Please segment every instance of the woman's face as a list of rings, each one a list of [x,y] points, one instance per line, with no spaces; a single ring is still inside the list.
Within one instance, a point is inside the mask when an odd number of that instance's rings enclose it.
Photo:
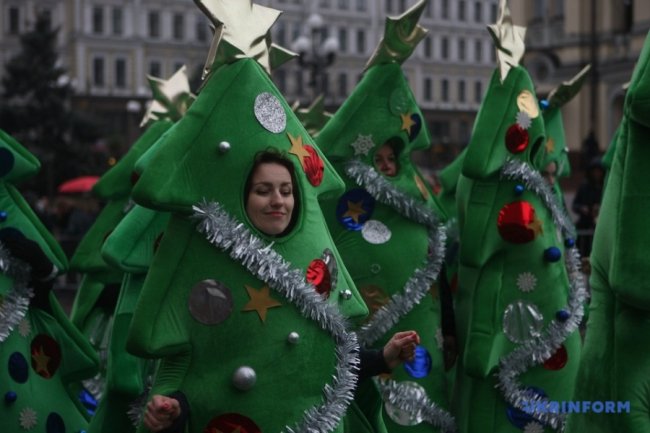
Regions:
[[[385,144],[377,150],[374,156],[374,165],[380,172],[386,176],[392,177],[397,174],[397,163],[395,154],[393,149],[389,144]]]
[[[555,184],[557,169],[557,164],[554,162],[550,162],[541,172],[542,177],[552,186]]]
[[[262,232],[268,235],[277,235],[283,232],[290,224],[294,203],[293,188],[291,176],[286,167],[276,163],[262,163],[256,167],[251,180],[251,189],[246,201],[246,212],[253,225]]]

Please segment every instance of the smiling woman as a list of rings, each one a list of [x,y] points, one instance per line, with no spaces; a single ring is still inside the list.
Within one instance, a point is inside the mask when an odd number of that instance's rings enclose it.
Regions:
[[[299,197],[295,190],[296,186],[293,164],[281,154],[275,151],[265,151],[256,155],[255,162],[246,183],[245,192],[245,200],[246,212],[252,224],[262,233],[272,236],[283,236],[292,229],[296,220],[299,207]]]

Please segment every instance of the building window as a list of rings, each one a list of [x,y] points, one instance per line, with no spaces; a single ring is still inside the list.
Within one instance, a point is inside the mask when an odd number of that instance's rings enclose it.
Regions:
[[[481,81],[475,81],[474,86],[474,101],[477,103],[481,103],[483,90]]]
[[[204,15],[200,14],[202,15],[196,15],[196,39],[201,42],[205,42],[207,39],[207,26]]]
[[[442,37],[441,40],[441,57],[443,60],[447,60],[449,56],[449,41],[447,37]]]
[[[441,81],[441,98],[443,102],[448,102],[449,100],[449,82],[446,78]]]
[[[43,19],[47,22],[47,27],[51,29],[52,23],[52,10],[48,8],[41,8],[37,9],[37,14]]]
[[[555,15],[556,17],[560,17],[564,16],[564,0],[555,0]],[[623,3],[626,4],[631,4],[631,1],[627,1]]]
[[[432,58],[433,53],[432,50],[432,40],[431,36],[427,35],[424,40],[423,51],[424,49],[424,57],[428,59]]]
[[[494,63],[496,63],[497,59],[497,49],[495,48],[490,50],[491,54],[491,61]]]
[[[149,63],[148,74],[154,77],[158,77],[158,78],[162,77],[162,69],[161,62],[157,61],[150,61]]]
[[[546,9],[546,0],[534,0],[534,16],[535,18],[540,19],[544,17],[544,13]]]
[[[399,8],[398,13],[400,13],[400,14],[405,11],[406,11],[407,7],[407,5],[406,0],[399,0]]]
[[[341,10],[346,10],[350,7],[349,6],[348,0],[338,0],[338,8]]]
[[[478,23],[482,22],[483,17],[482,16],[483,14],[482,9],[482,5],[479,1],[475,2],[474,17],[474,21]]]
[[[92,30],[93,34],[103,34],[104,30],[104,12],[103,8],[99,6],[95,6],[92,10]]]
[[[442,0],[441,9],[441,17],[444,19],[449,19],[449,0]]]
[[[320,8],[327,9],[329,9],[331,5],[331,4],[330,0],[320,0],[319,4]]]
[[[277,70],[273,72],[277,86],[281,93],[285,93],[286,91],[286,75],[285,70]]]
[[[466,102],[466,85],[464,80],[460,80],[458,83],[458,101],[462,103]]]
[[[357,53],[361,54],[365,54],[366,48],[366,38],[365,31],[363,30],[358,30],[357,33]]]
[[[338,96],[342,98],[346,98],[348,91],[348,77],[346,73],[340,73],[338,79]]]
[[[433,10],[431,1],[427,2],[424,13],[425,17],[427,17],[431,18],[433,14],[432,12]]]
[[[458,3],[458,20],[461,21],[465,21],[466,19],[466,5],[465,1],[461,0]]]
[[[295,91],[298,96],[302,95],[304,93],[303,72],[302,70],[298,70],[295,74],[296,74],[295,79],[296,88]]]
[[[339,50],[342,54],[348,51],[348,35],[347,28],[340,27],[338,32]]]
[[[173,39],[178,40],[183,40],[185,31],[185,16],[181,13],[173,13]]]
[[[104,87],[105,83],[105,62],[103,57],[95,57],[92,64],[93,66],[93,85],[96,87]]]
[[[173,65],[173,71],[175,72],[179,70],[184,66],[185,66],[185,62],[183,61],[175,61]]]
[[[156,11],[150,11],[148,14],[148,31],[149,37],[154,38],[160,38],[160,13]]]
[[[126,77],[127,73],[126,68],[126,59],[116,59],[115,64],[115,87],[121,89],[126,88]]]
[[[424,100],[427,101],[431,101],[433,98],[433,88],[432,90],[433,84],[432,79],[428,77],[424,79]]]
[[[123,34],[123,12],[121,8],[117,7],[112,9],[112,31],[113,35],[118,35],[118,36]]]
[[[20,11],[18,7],[13,6],[8,8],[8,15],[9,19],[8,26],[8,33],[14,35],[18,34],[20,31]]]
[[[364,12],[367,11],[367,0],[357,0],[356,3],[356,10],[360,12]]]
[[[386,13],[393,13],[393,0],[386,0],[386,4],[385,9],[386,9]]]
[[[498,7],[498,5],[496,4],[492,4],[491,7],[491,11],[490,15],[491,19],[491,22],[494,23],[497,21]]]
[[[284,21],[280,21],[274,26],[275,28],[275,35],[274,40],[281,46],[285,46],[286,44],[286,26]]]
[[[470,126],[468,122],[462,119],[459,123],[459,137],[460,141],[463,146],[469,143],[470,137]]]
[[[481,40],[476,40],[475,43],[475,47],[474,54],[475,60],[477,63],[481,63],[483,59],[483,41]]]
[[[464,39],[459,39],[458,42],[458,58],[461,62],[466,60],[466,44]]]

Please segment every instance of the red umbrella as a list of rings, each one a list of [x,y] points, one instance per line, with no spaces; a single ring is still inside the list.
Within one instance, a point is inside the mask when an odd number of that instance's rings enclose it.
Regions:
[[[59,193],[81,193],[90,191],[95,184],[99,180],[99,176],[82,176],[80,177],[74,178],[66,181],[59,185],[57,189]]]

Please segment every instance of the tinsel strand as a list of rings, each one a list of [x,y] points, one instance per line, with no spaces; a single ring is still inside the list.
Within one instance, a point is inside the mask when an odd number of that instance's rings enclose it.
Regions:
[[[15,328],[24,318],[28,310],[31,297],[33,297],[33,291],[28,285],[30,278],[30,266],[22,261],[12,257],[6,247],[0,243],[0,271],[12,280],[12,286],[4,297],[0,303],[0,343],[4,342]]]
[[[566,310],[570,315],[564,323],[554,318],[539,337],[530,339],[520,345],[512,352],[500,360],[500,368],[497,374],[498,388],[502,391],[507,402],[519,410],[524,410],[524,404],[528,407],[547,404],[549,399],[543,398],[524,388],[519,381],[519,376],[533,366],[541,364],[550,358],[571,333],[575,332],[583,318],[583,306],[587,296],[586,284],[580,268],[580,255],[576,247],[565,250],[565,264],[569,280],[569,292]],[[562,230],[565,237],[573,237],[574,230],[558,200],[539,173],[524,163],[509,160],[503,165],[502,176],[525,184],[542,199],[551,212],[554,221]],[[536,412],[529,414],[538,421],[560,431],[564,429],[566,414],[546,412]]]
[[[336,352],[337,364],[332,385],[326,384],[323,390],[325,402],[320,406],[311,408],[305,412],[302,422],[294,427],[286,426],[283,431],[287,433],[326,433],[334,430],[339,424],[354,396],[359,365],[358,344],[356,334],[347,332],[347,323],[335,305],[331,305],[307,282],[302,271],[294,268],[268,245],[266,245],[243,225],[229,215],[218,203],[205,201],[193,207],[194,213],[193,217],[199,221],[197,230],[205,235],[208,241],[225,252],[248,269],[251,273],[297,306],[304,316],[317,322],[322,329],[330,332],[336,343]]]
[[[401,291],[392,295],[388,303],[375,312],[369,322],[362,327],[359,332],[360,344],[365,347],[370,346],[387,333],[427,295],[431,286],[438,278],[441,267],[445,257],[446,235],[446,227],[432,210],[397,188],[370,166],[357,159],[347,163],[345,170],[347,175],[359,186],[363,188],[377,201],[393,209],[403,217],[416,222],[428,228],[428,246],[431,253],[422,268],[416,269]],[[410,394],[400,393],[401,405],[397,406],[411,414],[420,413],[428,413],[424,420],[436,427],[454,431],[449,426],[456,427],[452,415],[435,405],[426,395],[420,397]],[[399,382],[390,381],[398,388]]]

